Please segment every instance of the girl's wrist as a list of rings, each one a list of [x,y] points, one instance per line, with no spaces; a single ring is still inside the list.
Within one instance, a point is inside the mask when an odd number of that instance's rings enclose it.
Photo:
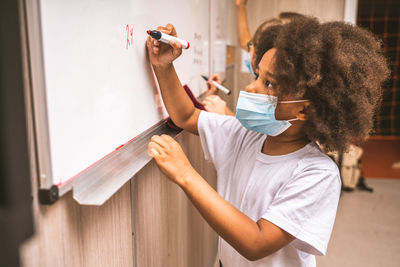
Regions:
[[[188,188],[190,186],[191,182],[195,180],[200,175],[191,167],[186,170],[183,170],[176,178],[176,183],[184,190]]]
[[[169,64],[152,64],[154,71],[163,71],[173,68],[173,64],[171,63],[167,63]]]

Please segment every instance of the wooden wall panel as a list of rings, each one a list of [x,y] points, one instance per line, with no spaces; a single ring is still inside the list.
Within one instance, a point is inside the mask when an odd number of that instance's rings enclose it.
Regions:
[[[129,181],[109,200],[103,205],[99,207],[85,206],[80,206],[80,225],[82,244],[83,266],[133,266],[133,260],[132,226],[131,213],[131,193]]]
[[[130,185],[128,182],[109,200],[102,207],[86,206],[81,206],[73,200],[71,192],[65,195],[52,206],[39,206],[34,197],[35,235],[22,246],[21,251],[22,266],[33,267],[94,266],[133,266],[133,252],[132,237]]]
[[[70,193],[52,206],[38,206],[36,197],[33,198],[34,203],[35,233],[33,237],[23,244],[21,251],[22,253],[22,265],[35,267],[48,266],[65,266],[68,264],[76,266],[81,266],[81,254],[79,249],[80,245],[80,239],[77,233],[76,224],[79,214],[79,209],[73,203]]]
[[[147,266],[202,267],[213,266],[215,260],[217,248],[217,236],[204,220],[179,187],[167,179],[158,169],[157,165],[152,161],[135,176],[133,187],[133,202],[136,244],[136,254],[137,266]],[[214,167],[205,161],[198,136],[183,132],[177,139],[194,167],[210,184],[216,187],[216,175]]]

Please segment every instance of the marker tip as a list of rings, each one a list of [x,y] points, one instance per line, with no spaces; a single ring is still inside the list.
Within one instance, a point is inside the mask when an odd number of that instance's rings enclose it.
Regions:
[[[151,31],[149,30],[145,31],[148,32],[146,33],[150,35]]]

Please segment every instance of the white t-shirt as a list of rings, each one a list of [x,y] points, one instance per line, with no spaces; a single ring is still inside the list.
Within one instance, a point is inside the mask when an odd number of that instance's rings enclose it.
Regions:
[[[213,113],[201,111],[197,125],[206,160],[212,161],[216,168],[218,176],[218,193],[226,200],[253,220],[257,221],[262,218],[274,224],[297,238],[286,246],[273,254],[262,259],[252,262],[243,257],[221,238],[219,240],[219,257],[224,267],[271,266],[276,267],[315,266],[315,255],[324,255],[326,251],[335,218],[341,187],[339,171],[335,163],[312,143],[292,153],[279,156],[270,156],[260,152],[267,135],[246,130],[235,117],[223,116]]]

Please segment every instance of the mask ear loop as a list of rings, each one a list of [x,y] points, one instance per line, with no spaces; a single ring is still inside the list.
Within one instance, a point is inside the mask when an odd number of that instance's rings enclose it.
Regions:
[[[280,101],[277,103],[294,103],[307,102],[311,100],[291,100],[289,101]],[[299,120],[298,118],[294,118],[294,119],[285,120],[289,122]]]
[[[289,100],[287,101],[280,101],[277,103],[292,103],[307,102],[311,100]]]

